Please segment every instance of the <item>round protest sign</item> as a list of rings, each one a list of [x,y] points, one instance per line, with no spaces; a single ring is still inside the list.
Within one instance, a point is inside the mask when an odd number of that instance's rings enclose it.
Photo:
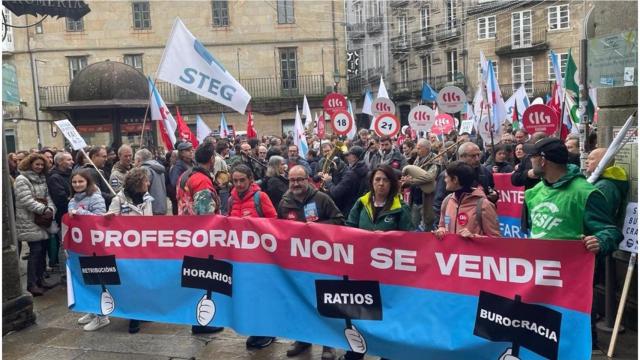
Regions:
[[[372,103],[371,108],[374,114],[374,116],[376,116],[383,113],[390,113],[394,114],[396,109],[394,104],[390,99],[386,98],[379,97]]]
[[[323,101],[323,108],[325,112],[331,116],[333,116],[336,111],[341,110],[347,110],[347,101],[345,97],[341,94],[337,93],[331,93],[326,96]]]
[[[438,92],[437,103],[440,111],[451,114],[459,112],[463,110],[466,100],[466,96],[464,92],[459,88],[454,86],[447,86]]]
[[[447,114],[440,114],[436,116],[435,121],[431,129],[431,133],[437,135],[448,134],[453,129],[454,123],[454,119],[451,115]]]
[[[384,113],[377,115],[374,119],[374,130],[378,136],[388,136],[393,137],[399,132],[400,128],[400,122],[397,117],[393,114],[389,113]]]
[[[524,127],[528,133],[532,134],[536,132],[543,132],[550,136],[556,132],[558,125],[558,115],[551,107],[541,104],[536,104],[528,107],[524,112],[522,121]]]
[[[491,144],[491,128],[493,127],[491,122],[489,116],[483,116],[480,122],[478,131],[483,140],[485,144]],[[497,129],[493,129],[493,133],[494,143],[498,143],[502,134],[502,128],[501,126]]]
[[[337,110],[331,118],[331,125],[335,134],[344,135],[348,134],[353,126],[353,120],[350,114],[346,111],[342,110]]]
[[[409,114],[408,117],[409,124],[411,128],[417,131],[429,131],[433,125],[435,121],[435,114],[434,110],[427,106],[423,105],[418,105],[412,109]]]

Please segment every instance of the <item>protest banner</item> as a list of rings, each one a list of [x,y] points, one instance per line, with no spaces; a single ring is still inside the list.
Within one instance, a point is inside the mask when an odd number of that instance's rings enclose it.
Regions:
[[[272,219],[211,216],[102,217],[78,216],[64,218],[63,237],[68,255],[69,306],[73,311],[101,313],[102,286],[84,282],[79,258],[89,256],[114,256],[116,267],[111,263],[91,268],[93,274],[117,274],[119,285],[110,286],[111,316],[180,324],[204,324],[231,327],[238,333],[277,336],[399,359],[437,358],[458,359],[497,359],[518,342],[520,360],[537,359],[557,352],[557,359],[585,359],[591,355],[590,318],[594,256],[578,241],[482,237],[478,242],[450,234],[438,241],[432,233],[373,232],[347,227]],[[538,323],[528,315],[521,315],[534,303],[541,314],[557,312],[561,318]],[[494,308],[480,295],[521,300],[515,308]],[[518,333],[502,339],[495,332],[496,327],[512,327]],[[491,309],[499,310],[508,317],[498,317]],[[478,313],[483,323],[477,323]]]
[[[493,177],[495,185],[495,189],[499,195],[497,205],[496,203],[499,225],[502,236],[507,237],[512,237],[523,238],[527,237],[526,231],[521,228],[521,217],[524,201],[524,187],[520,187],[512,185],[511,180],[511,173],[502,174],[494,172]]]

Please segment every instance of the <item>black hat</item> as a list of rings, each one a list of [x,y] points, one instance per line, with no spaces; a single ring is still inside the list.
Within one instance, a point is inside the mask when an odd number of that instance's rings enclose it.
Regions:
[[[540,140],[533,144],[525,144],[523,149],[526,154],[531,155],[540,155],[545,157],[545,159],[558,164],[568,164],[568,151],[565,144],[560,139],[553,137],[548,137]]]
[[[189,142],[182,142],[178,144],[177,149],[179,151],[192,149],[193,147],[191,143]]]
[[[361,158],[363,153],[364,153],[364,149],[362,147],[355,145],[350,148],[346,155],[350,155],[348,154],[354,155],[359,159]]]

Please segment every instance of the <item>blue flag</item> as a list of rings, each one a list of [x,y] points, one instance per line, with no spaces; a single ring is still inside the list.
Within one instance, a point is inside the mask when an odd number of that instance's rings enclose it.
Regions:
[[[421,97],[423,101],[436,101],[438,94],[437,92],[433,90],[427,82],[423,82],[422,95]]]

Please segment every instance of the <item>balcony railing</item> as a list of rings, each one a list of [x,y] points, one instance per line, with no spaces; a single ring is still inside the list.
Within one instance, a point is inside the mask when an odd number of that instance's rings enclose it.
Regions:
[[[404,34],[404,35],[395,36],[390,39],[390,43],[391,51],[394,52],[404,52],[408,51],[411,47],[411,38],[408,34]]]
[[[524,84],[527,93],[529,97],[543,97],[546,95],[551,93],[552,87],[553,82],[549,81],[537,81],[535,82],[528,82]],[[522,83],[502,83],[500,87],[503,98],[507,99],[520,87]]]
[[[364,38],[365,32],[365,23],[359,23],[347,24],[347,30],[349,33],[349,37],[354,40],[358,40]]]
[[[367,71],[367,79],[369,83],[373,83],[377,84],[380,80],[381,76],[385,75],[384,74],[384,68],[382,67],[377,67],[375,68],[369,68]]]
[[[510,32],[500,32],[496,33],[495,46],[495,53],[499,55],[537,51],[546,51],[549,47],[547,40],[547,31],[546,26],[536,26],[532,27],[530,32],[525,32],[517,35]]]
[[[408,5],[409,1],[407,0],[392,0],[389,2],[389,6],[392,7],[400,7]]]
[[[453,39],[461,36],[461,24],[458,20],[454,20],[446,23],[437,25],[436,28],[436,40],[440,41]]]
[[[358,94],[358,95],[363,93],[365,88],[366,88],[367,82],[363,77],[359,76],[357,77],[353,77],[348,80],[348,94]]]
[[[373,17],[369,17],[366,21],[366,32],[370,34],[378,32],[383,30],[383,17],[381,16],[371,16]]]
[[[402,96],[419,97],[421,94],[423,83],[426,81],[433,89],[437,91],[449,85],[453,85],[461,87],[464,85],[462,81],[449,81],[447,74],[438,76],[433,76],[425,78],[405,81],[395,82],[391,84],[392,93],[394,97]]]
[[[435,42],[435,38],[433,28],[429,27],[425,28],[419,30],[412,33],[412,41],[413,47],[418,48],[429,46]]]
[[[289,97],[321,95],[326,93],[325,85],[331,85],[325,83],[325,79],[323,75],[301,75],[293,79],[287,79],[284,81],[279,77],[275,77],[240,79],[238,80],[254,99],[261,99]],[[184,105],[185,104],[197,104],[211,102],[211,100],[200,96],[169,83],[157,81],[156,86],[164,101],[168,103]],[[46,108],[52,105],[60,104],[68,102],[68,95],[69,85],[61,86],[49,86],[39,87],[40,99],[41,108]]]

